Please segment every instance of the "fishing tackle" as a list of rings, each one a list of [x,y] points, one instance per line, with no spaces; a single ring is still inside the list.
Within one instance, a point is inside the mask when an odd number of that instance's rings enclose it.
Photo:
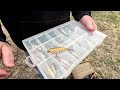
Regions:
[[[67,48],[57,47],[56,48],[52,48],[47,51],[49,53],[58,53],[59,52],[71,50],[72,49]]]
[[[60,47],[55,47],[57,48],[50,48],[47,52],[49,53],[56,54],[56,58],[57,57],[57,53],[65,51],[68,51],[72,49]]]
[[[50,73],[53,78],[55,78],[55,74],[53,70],[50,69],[48,65],[47,64],[47,69],[49,73]]]
[[[63,67],[67,70],[68,67],[66,66],[71,66],[67,61],[63,60],[59,60],[59,61]]]

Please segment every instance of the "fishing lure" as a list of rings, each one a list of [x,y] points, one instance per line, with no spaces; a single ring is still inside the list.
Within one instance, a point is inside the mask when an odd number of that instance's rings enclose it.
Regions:
[[[50,69],[48,65],[47,64],[47,69],[50,74],[53,78],[55,78],[55,74],[53,70]]]
[[[71,50],[72,49],[67,48],[57,47],[55,48],[51,48],[46,52],[51,53],[58,53],[59,52]]]
[[[59,61],[63,67],[67,70],[69,66],[71,66],[67,61],[63,60],[59,60]],[[67,68],[67,66],[68,66],[68,67]]]
[[[49,53],[56,54],[56,58],[57,57],[57,53],[65,51],[68,51],[72,49],[60,47],[55,47],[57,48],[50,48],[47,52]]]
[[[54,65],[52,65],[51,68],[54,73],[55,76],[56,74],[56,69]]]

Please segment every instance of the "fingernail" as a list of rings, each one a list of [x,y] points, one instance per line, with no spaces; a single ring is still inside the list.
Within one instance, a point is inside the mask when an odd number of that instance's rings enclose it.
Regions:
[[[16,65],[14,63],[10,65],[10,67],[14,67]]]
[[[88,28],[88,31],[92,32],[96,29],[95,28],[91,26],[91,27]]]

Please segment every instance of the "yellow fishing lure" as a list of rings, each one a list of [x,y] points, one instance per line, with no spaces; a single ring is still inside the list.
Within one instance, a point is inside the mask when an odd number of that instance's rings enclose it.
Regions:
[[[56,47],[57,48],[52,48],[47,51],[49,53],[56,53],[65,51],[72,50],[68,48]]]

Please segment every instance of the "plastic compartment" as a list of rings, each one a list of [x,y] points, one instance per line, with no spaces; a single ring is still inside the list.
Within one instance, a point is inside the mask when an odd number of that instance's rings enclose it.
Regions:
[[[37,39],[33,39],[30,41],[31,45],[39,45],[40,43],[41,42],[37,41]]]
[[[72,31],[74,32],[75,29],[77,25],[73,23],[73,24],[66,25],[66,29],[67,28]]]
[[[73,39],[72,41],[69,37],[69,39],[62,43],[60,44],[65,47],[73,42]]]
[[[71,64],[68,62],[71,62],[67,60],[67,57],[66,59],[60,58],[59,63],[61,64],[64,69],[68,71],[71,67]]]
[[[57,79],[61,79],[64,78],[65,73],[67,73],[67,71],[62,67],[58,72],[57,70],[56,77]]]
[[[60,35],[61,33],[57,30],[55,30],[48,33],[52,38],[54,38]]]
[[[61,44],[62,43],[70,39],[64,35],[60,35],[59,37],[55,38],[56,41]]]
[[[63,69],[62,65],[60,64],[58,58],[50,57],[52,58],[50,58],[45,62],[48,66],[49,64],[49,67],[53,70],[55,70],[55,78],[59,78],[63,76],[66,71],[67,70]]]
[[[63,69],[62,65],[57,61],[58,60],[52,57],[50,58],[44,62],[44,63],[40,65],[40,68],[42,68],[42,72],[46,75],[46,78],[59,78],[63,76],[66,71],[64,70],[66,69]]]
[[[94,44],[95,45],[96,45],[100,42],[102,42],[100,41],[104,39],[100,39],[103,37],[97,36],[93,33],[88,33],[83,37],[86,39],[90,42]]]
[[[59,64],[57,59],[53,57],[50,58],[46,60],[48,61],[44,62],[50,66],[51,65],[53,65],[55,68],[57,72],[60,68],[61,68],[63,67]],[[51,68],[52,68],[52,67],[51,66]]]
[[[68,52],[67,51],[66,56],[68,56],[74,64],[79,61],[77,57],[70,52]]]
[[[49,56],[46,49],[44,47],[40,46],[41,47],[36,48],[36,52],[43,58],[41,59],[45,59],[49,57]]]
[[[31,61],[32,60],[35,64],[38,64],[44,61],[40,55],[38,54],[36,50],[31,50],[30,53],[32,57]]]
[[[40,69],[42,74],[45,79],[54,79],[56,77],[53,75],[51,75],[51,73],[49,69],[50,69],[49,66],[44,63],[43,63],[39,65],[38,68],[39,69]]]
[[[74,32],[80,35],[78,36],[82,36],[87,33],[87,31],[82,29],[83,28],[81,28],[77,26],[76,26],[74,31],[76,31]]]
[[[83,51],[81,52],[76,56],[80,63],[88,54],[89,53],[91,52],[89,52]]]
[[[95,46],[94,44],[90,42],[86,39],[85,38],[81,38],[81,40],[78,40],[76,43],[80,46],[85,47],[83,48],[87,51],[91,51]]]
[[[30,43],[33,50],[34,48],[39,46],[41,44],[36,38],[31,40],[30,39]]]
[[[79,35],[75,32],[73,31],[75,30],[72,30],[66,27],[65,27],[61,29],[61,31],[64,35],[73,40],[77,39],[77,38],[81,36]]]
[[[43,36],[38,37],[38,40],[42,43],[44,43],[53,38],[46,34],[41,35]]]
[[[60,47],[60,44],[53,40],[52,40],[48,42],[44,44],[44,45],[47,50],[51,48]]]
[[[27,41],[25,42],[25,46],[28,50],[32,49],[32,46],[29,41]]]
[[[74,42],[75,43],[73,43],[69,46],[67,47],[71,49],[71,53],[77,56],[79,53],[85,50],[83,46],[81,46]],[[76,40],[76,42],[77,42],[77,41]]]
[[[75,57],[77,56],[75,56],[69,52],[68,51],[64,52],[58,54],[59,59],[67,61],[65,63],[67,64],[68,68],[68,69],[77,62],[78,62],[78,59]],[[70,67],[70,65],[71,65],[71,66]]]
[[[73,31],[69,29],[66,27],[61,27],[63,28],[59,29],[59,33],[60,32],[68,37],[70,37],[73,32]]]
[[[75,40],[80,37],[80,35],[74,32],[73,32],[71,36],[69,37],[73,40]]]

